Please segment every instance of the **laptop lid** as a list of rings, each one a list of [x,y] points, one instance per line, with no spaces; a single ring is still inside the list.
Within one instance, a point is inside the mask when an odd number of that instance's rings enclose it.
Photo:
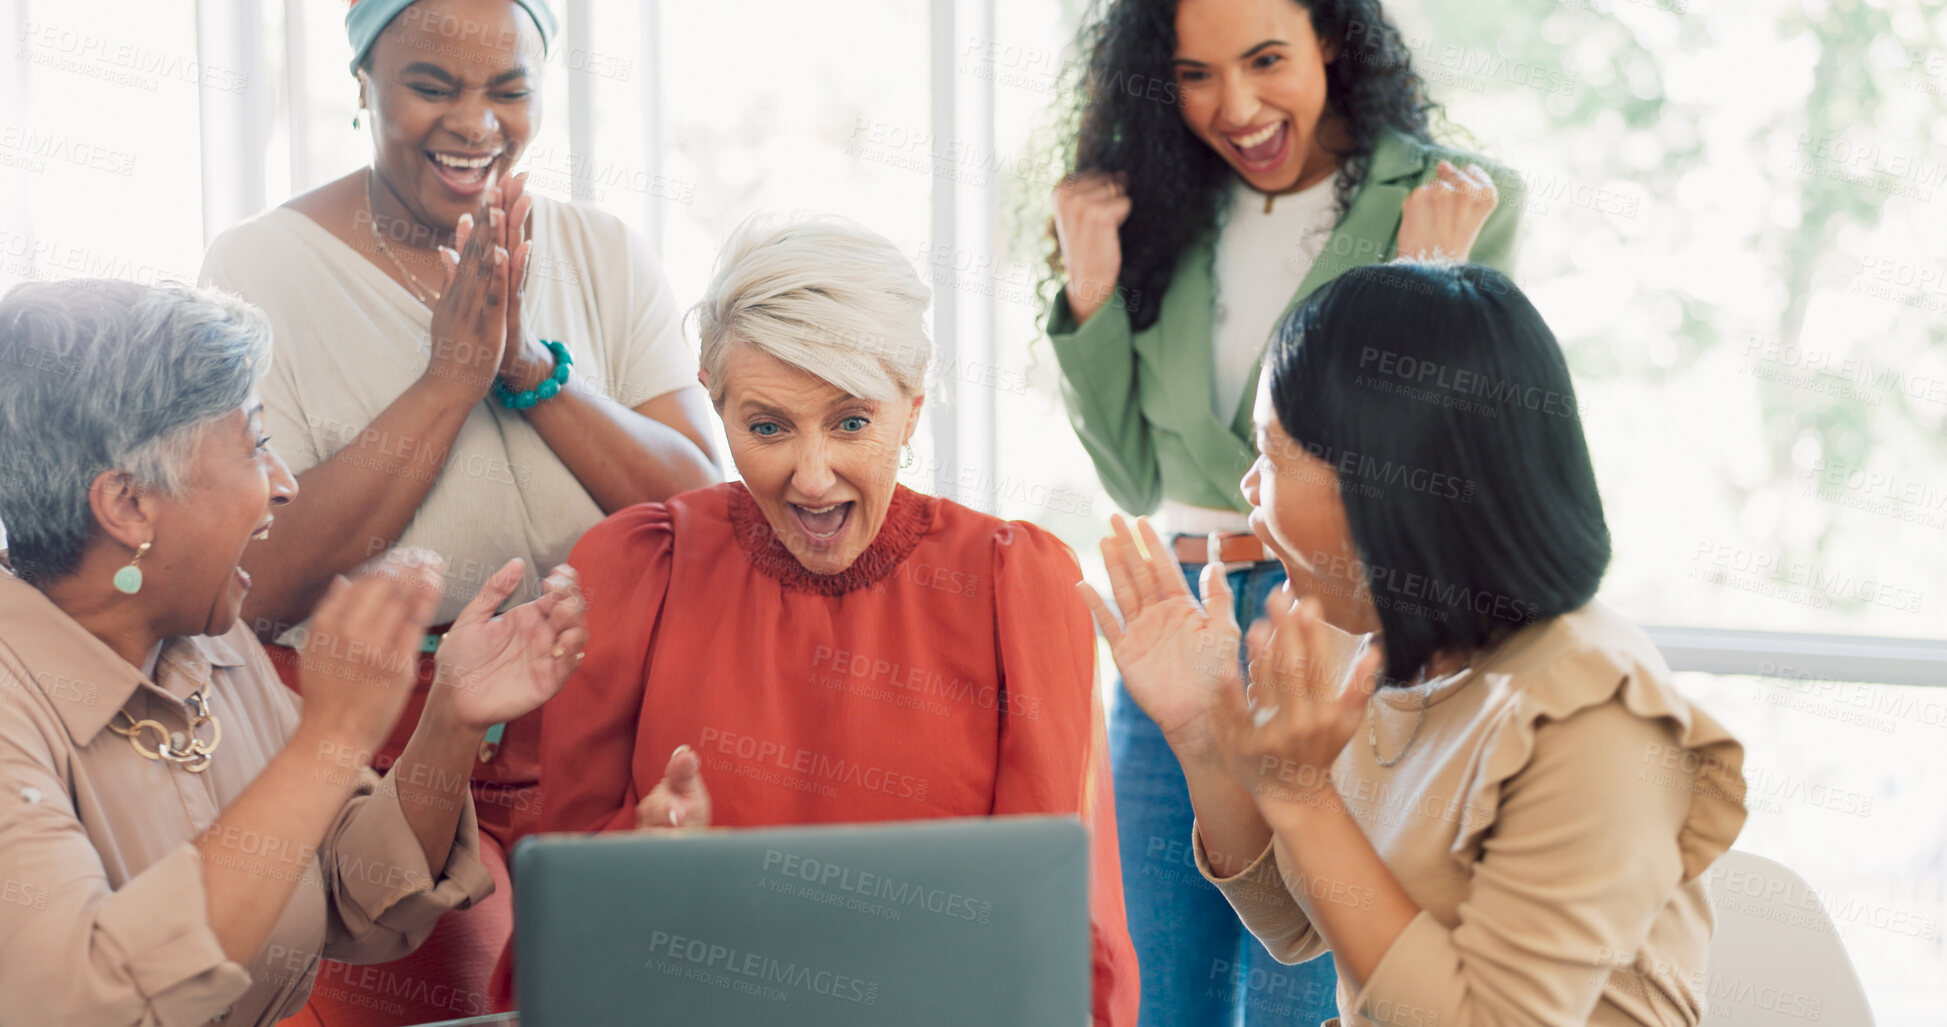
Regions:
[[[517,987],[523,1027],[617,1024],[763,1025],[1085,1025],[1090,1019],[1090,943],[1087,902],[1087,841],[1081,826],[1071,817],[1024,816],[898,822],[889,824],[710,830],[681,836],[628,834],[536,836],[513,852]]]

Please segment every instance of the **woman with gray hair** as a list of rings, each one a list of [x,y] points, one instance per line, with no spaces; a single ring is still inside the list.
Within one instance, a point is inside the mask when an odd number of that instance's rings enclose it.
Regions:
[[[354,580],[338,577],[319,602],[301,660],[303,701],[289,693],[239,613],[251,583],[239,560],[298,494],[296,482],[265,437],[256,389],[270,356],[270,327],[258,311],[222,294],[100,280],[20,285],[0,301],[0,514],[11,548],[0,556],[0,994],[0,1024],[274,1023],[305,1005],[321,954],[368,963],[413,950],[445,911],[470,905],[492,891],[466,780],[485,728],[533,709],[556,692],[577,664],[586,635],[575,573],[557,567],[542,598],[495,618],[493,611],[521,580],[520,561],[504,564],[464,609],[438,651],[441,681],[402,756],[383,780],[367,767],[412,692],[419,643],[442,595],[439,560],[404,551]]]
[[[740,480],[621,510],[584,535],[569,560],[585,570],[591,595],[589,660],[542,723],[542,784],[549,797],[541,830],[587,831],[885,821],[1017,813],[1078,813],[1091,830],[1095,1022],[1133,1024],[1138,979],[1120,897],[1112,800],[1093,688],[1094,650],[1087,613],[1072,587],[1082,574],[1068,547],[1032,523],[1003,521],[897,483],[901,450],[917,427],[931,352],[923,321],[929,294],[897,246],[847,220],[815,219],[783,224],[747,221],[726,245],[698,313],[703,382],[723,422]]]

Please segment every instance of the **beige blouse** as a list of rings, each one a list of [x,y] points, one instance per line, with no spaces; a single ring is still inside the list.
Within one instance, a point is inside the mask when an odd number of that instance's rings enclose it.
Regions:
[[[280,206],[222,232],[204,255],[202,283],[236,293],[265,311],[274,329],[273,363],[260,389],[271,443],[295,475],[313,468],[353,442],[429,366],[431,311],[385,272],[305,214]],[[632,410],[668,392],[697,386],[698,359],[683,334],[680,306],[647,242],[612,215],[590,207],[536,196],[531,217],[533,247],[523,300],[524,325],[540,338],[564,342],[574,358],[572,373]],[[450,622],[499,566],[514,555],[526,559],[521,597],[538,595],[538,578],[564,559],[576,541],[605,514],[525,417],[489,399],[476,405],[463,423],[442,470],[397,544],[437,551],[445,559],[447,589],[434,623]],[[378,441],[395,453],[430,446],[428,440],[399,437]],[[296,637],[280,631],[280,641],[294,645]],[[378,539],[371,556],[386,548]]]
[[[468,802],[447,863],[435,880],[392,788],[371,771],[325,765],[317,772],[356,775],[359,783],[313,854],[270,849],[244,832],[233,841],[237,856],[299,877],[300,883],[259,955],[249,965],[229,961],[209,926],[199,850],[191,843],[250,784],[298,725],[299,700],[282,685],[262,649],[242,623],[223,637],[172,638],[163,645],[152,682],[29,586],[0,566],[0,1025],[274,1023],[304,1006],[321,956],[362,963],[393,959],[414,949],[446,910],[468,906],[492,892],[493,881],[478,857],[477,821]],[[205,684],[207,701],[223,732],[215,756],[203,774],[139,756],[126,738],[105,728],[119,709],[175,727],[188,725],[187,696]]]
[[[1601,603],[1524,628],[1460,675],[1421,689],[1389,691],[1374,701],[1377,753],[1398,764],[1382,768],[1363,725],[1333,766],[1337,788],[1382,858],[1421,910],[1364,982],[1339,960],[1341,1023],[1431,1027],[1512,1027],[1516,1025],[1696,1025],[1704,1013],[1703,968],[1714,921],[1701,873],[1733,843],[1745,819],[1742,747],[1723,727],[1675,691],[1666,665],[1646,635]],[[1232,879],[1216,879],[1199,841],[1194,841],[1199,868],[1222,890],[1249,929],[1283,962],[1297,962],[1329,951],[1310,916],[1320,902],[1360,903],[1360,895],[1286,873],[1274,846]]]

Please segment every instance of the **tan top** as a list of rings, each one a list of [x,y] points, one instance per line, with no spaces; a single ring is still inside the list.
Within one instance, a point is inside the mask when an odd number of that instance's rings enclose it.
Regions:
[[[163,645],[152,682],[35,590],[0,568],[0,1023],[11,1025],[97,1024],[191,1025],[222,1018],[226,1025],[268,1025],[299,1011],[309,994],[321,955],[361,963],[394,959],[417,947],[445,911],[470,905],[493,891],[492,877],[479,860],[476,822],[470,801],[463,812],[449,860],[435,882],[394,791],[371,771],[321,765],[320,773],[356,774],[359,782],[316,851],[267,851],[261,840],[242,833],[234,840],[238,859],[264,861],[302,879],[256,961],[244,966],[227,959],[209,925],[199,850],[191,843],[249,785],[289,738],[298,723],[299,700],[282,685],[261,647],[241,624],[223,637],[172,638]],[[187,696],[202,685],[223,735],[208,769],[199,774],[140,756],[124,737],[105,728],[119,709],[175,728],[188,726]]]
[[[1526,628],[1475,661],[1472,669],[1427,689],[1390,691],[1375,701],[1378,749],[1389,760],[1406,750],[1397,766],[1380,767],[1363,725],[1333,766],[1336,786],[1381,857],[1422,911],[1393,943],[1368,982],[1357,981],[1339,960],[1341,1022],[1456,1027],[1524,1025],[1696,1025],[1703,1014],[1702,970],[1714,921],[1701,873],[1733,843],[1745,819],[1742,745],[1673,688],[1667,666],[1645,634],[1598,602]],[[1308,912],[1317,901],[1359,901],[1314,881],[1287,888],[1277,858],[1260,858],[1241,875],[1216,882],[1250,930],[1283,962],[1297,962],[1329,951]],[[1417,738],[1408,745],[1423,699],[1428,705]],[[1211,875],[1201,842],[1194,842],[1199,868]]]
[[[305,214],[281,206],[223,232],[211,245],[201,271],[202,283],[237,293],[266,312],[275,330],[272,366],[261,388],[265,423],[277,452],[297,475],[323,462],[356,439],[429,365],[431,311],[400,284]],[[573,372],[628,408],[696,383],[699,361],[683,335],[680,307],[647,243],[612,214],[536,196],[532,212],[533,247],[523,306],[524,325],[542,339],[562,341],[574,357]],[[474,407],[460,430],[443,470],[399,540],[399,545],[431,549],[445,557],[448,587],[434,623],[450,622],[491,574],[512,556],[526,559],[522,596],[536,594],[538,577],[563,560],[581,535],[605,516],[599,506],[526,419],[489,398]],[[406,453],[429,442],[401,437],[381,441]]]

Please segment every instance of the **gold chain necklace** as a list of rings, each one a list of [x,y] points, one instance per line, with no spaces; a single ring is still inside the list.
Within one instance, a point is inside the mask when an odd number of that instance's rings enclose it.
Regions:
[[[129,739],[132,746],[144,759],[169,761],[193,773],[200,773],[207,769],[221,739],[220,723],[209,711],[203,688],[199,688],[184,701],[194,712],[187,736],[180,732],[171,732],[159,722],[151,719],[135,720],[125,709],[117,711],[117,715],[128,723],[127,728],[111,721],[106,727]],[[145,748],[143,736],[145,731],[153,732],[156,738],[153,748]],[[206,723],[211,729],[211,736],[207,742],[195,736]]]
[[[400,259],[388,245],[379,229],[372,188],[375,171],[368,169],[366,188],[369,218],[368,225],[377,247],[408,280],[410,290],[421,303],[430,306],[436,304],[441,298],[441,293],[424,285]]]

